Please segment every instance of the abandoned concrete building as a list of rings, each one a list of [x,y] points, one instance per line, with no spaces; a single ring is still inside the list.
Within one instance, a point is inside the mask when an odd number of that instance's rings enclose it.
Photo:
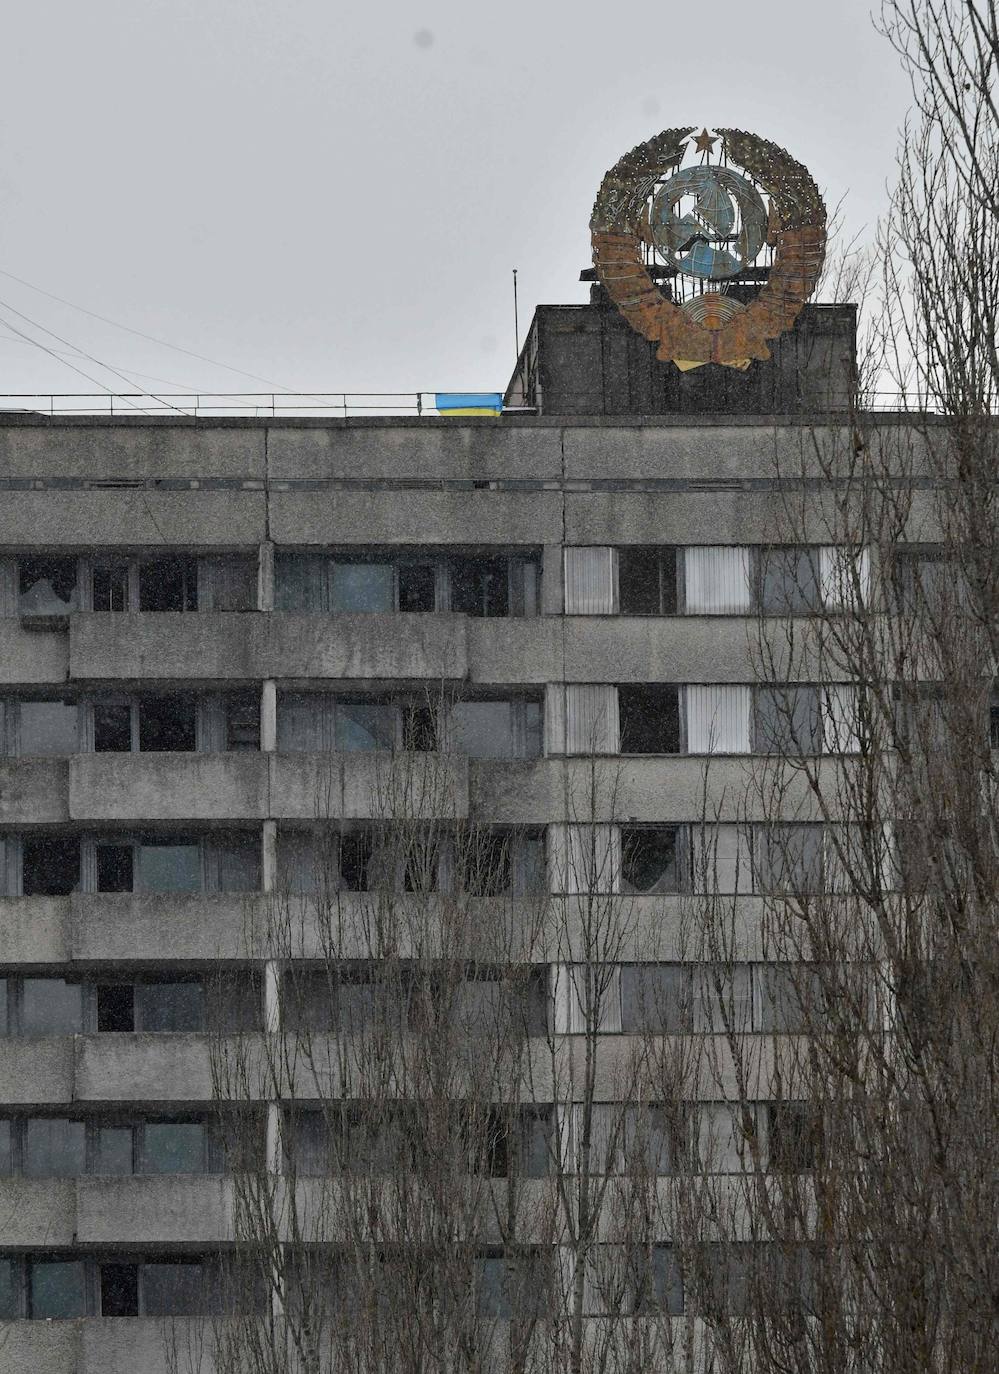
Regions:
[[[855,318],[851,306],[809,305],[751,369],[677,369],[633,330],[597,284],[590,305],[539,307],[499,417],[244,418],[0,414],[0,1370],[76,1374],[166,1371],[162,1322],[218,1315],[227,1266],[239,1263],[229,1177],[239,1166],[281,1169],[294,1148],[301,1172],[324,1168],[323,1130],[263,1094],[246,1115],[243,1162],[221,1140],[209,1041],[218,1031],[259,1038],[281,1022],[286,973],[246,933],[279,890],[308,890],[321,807],[336,823],[335,882],[347,895],[371,889],[379,759],[448,755],[449,818],[470,821],[507,841],[489,893],[579,893],[579,833],[600,831],[604,888],[662,927],[697,886],[705,756],[712,755],[717,798],[735,798],[745,761],[781,729],[766,688],[756,686],[746,630],[758,615],[804,616],[842,595],[842,550],[826,543],[775,545],[775,453],[794,465],[815,428],[838,426],[851,401]],[[710,1012],[676,991],[691,975],[676,952],[643,962],[640,940],[615,967],[598,1031],[620,1039],[646,1031],[644,988],[664,988],[676,1011],[669,1030],[710,1029]],[[530,1021],[538,1036],[581,1033],[586,1017],[565,976],[572,954],[550,948],[532,968]],[[764,1035],[790,1029],[779,973],[750,950],[736,974],[749,1029]],[[748,830],[720,805],[712,815],[720,892],[763,882]],[[595,755],[616,766],[613,807],[589,818],[567,809],[566,773]],[[801,688],[810,751],[843,749],[828,699]],[[760,1134],[776,1157],[803,1149],[799,1120],[759,1103]],[[331,1034],[344,1029],[317,987],[294,1010]],[[684,1311],[683,1285],[664,1263],[650,1280],[669,1312]],[[552,1107],[534,1103],[534,1172],[545,1173]],[[718,1112],[709,1102],[689,1119],[694,1142]],[[443,864],[431,884],[457,882]]]

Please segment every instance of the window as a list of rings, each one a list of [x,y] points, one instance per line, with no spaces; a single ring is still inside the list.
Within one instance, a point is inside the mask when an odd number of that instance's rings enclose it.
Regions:
[[[83,1009],[82,984],[58,978],[44,978],[24,977],[20,985],[21,1003],[20,1033],[27,1035],[58,1035],[79,1033],[83,1028]]]
[[[248,691],[234,692],[223,698],[226,722],[225,749],[231,752],[247,752],[258,751],[260,747],[260,703],[258,694]]]
[[[822,891],[823,877],[824,826],[817,823],[786,823],[758,827],[754,839],[757,890],[764,893],[786,893],[792,896],[816,893]]]
[[[772,1170],[787,1173],[800,1173],[814,1171],[818,1159],[821,1137],[821,1114],[811,1103],[800,1101],[778,1101],[766,1104],[768,1131],[768,1149],[769,1165]]]
[[[106,1262],[99,1265],[100,1313],[102,1317],[127,1317],[139,1315],[139,1265],[132,1263]]]
[[[388,612],[395,609],[394,581],[393,566],[389,563],[355,563],[334,561],[331,570],[331,610],[335,612]]]
[[[197,1032],[209,1029],[221,1032],[259,1029],[261,1014],[261,994],[259,978],[254,973],[233,973],[206,976],[196,975],[172,978],[144,975],[131,982],[99,983],[96,988],[96,1023],[98,1031],[125,1033],[138,1032]]]
[[[445,609],[476,616],[535,615],[537,608],[539,561],[535,555],[432,553],[401,553],[397,550],[360,550],[334,555],[279,552],[275,559],[275,603],[277,610],[345,613],[428,612]]]
[[[759,606],[764,615],[795,615],[809,613],[821,609],[819,550],[812,546],[764,547],[759,552],[758,572]]]
[[[257,609],[257,559],[256,555],[233,554],[195,557],[183,554],[170,554],[165,556],[138,556],[98,557],[90,560],[85,585],[91,609],[96,612],[130,612],[251,611]]]
[[[97,702],[92,706],[93,716],[94,747],[96,752],[130,752],[133,747],[132,706],[126,702]]]
[[[30,1178],[73,1177],[84,1174],[86,1163],[85,1126],[83,1122],[59,1118],[28,1118],[24,1125],[23,1148],[23,1175]]]
[[[548,1105],[534,1105],[530,1107],[492,1107],[476,1119],[480,1134],[478,1160],[481,1170],[493,1177],[543,1178],[548,1176],[552,1152],[553,1108]]]
[[[632,1315],[648,1315],[659,1314],[673,1316],[683,1315],[684,1309],[684,1293],[682,1267],[671,1245],[657,1244],[632,1250],[630,1257],[629,1307]]]
[[[698,1110],[698,1164],[701,1172],[727,1174],[751,1171],[755,1166],[753,1154],[754,1145],[758,1149],[756,1109],[752,1104],[721,1102],[702,1104]]]
[[[183,555],[170,556],[140,560],[138,570],[138,586],[139,610],[145,612],[185,612],[198,610],[197,560],[192,557]]]
[[[500,1254],[481,1257],[477,1262],[478,1311],[486,1318],[531,1321],[542,1319],[548,1314],[555,1291],[555,1270],[556,1256],[550,1248],[540,1249],[521,1249]]]
[[[193,893],[202,891],[201,849],[197,841],[163,840],[142,841],[137,848],[139,890],[149,893]]]
[[[280,693],[277,700],[277,749],[282,752],[350,752],[389,751],[397,749],[432,751],[437,745],[435,712],[431,703],[406,699],[340,698],[321,693]]]
[[[57,700],[22,700],[18,706],[19,726],[18,753],[22,756],[63,756],[78,753],[78,709],[76,703]]]
[[[319,969],[298,969],[285,975],[282,987],[282,1021],[285,1029],[291,1031],[332,1031],[357,1032],[390,1016],[401,1026],[405,1008],[408,1002],[408,979],[404,970],[394,973],[369,965],[345,966]]]
[[[189,1117],[158,1117],[134,1121],[98,1120],[91,1125],[91,1174],[105,1176],[180,1174],[215,1174],[259,1167],[263,1157],[263,1116],[258,1112],[243,1112],[225,1122]]]
[[[620,753],[625,754],[675,754],[680,752],[679,690],[675,685],[652,684],[648,685],[622,685],[618,687],[620,730]]]
[[[758,686],[754,692],[754,747],[756,752],[803,756],[821,753],[824,745],[820,689],[813,686]]]
[[[190,694],[175,695],[147,697],[140,700],[138,714],[139,750],[145,752],[193,752],[196,747],[196,699]]]
[[[523,759],[541,757],[541,706],[539,702],[522,699],[493,699],[457,702],[452,708],[450,715],[454,751],[476,759]]]
[[[682,890],[682,848],[680,828],[675,826],[626,826],[621,828],[621,892],[635,894],[656,894],[677,893]]]
[[[823,984],[817,969],[806,964],[759,964],[754,971],[759,990],[760,1012],[760,1028],[763,1032],[782,1034],[806,1033],[810,1023],[814,1025],[820,1015],[824,995]]]
[[[27,1263],[28,1291],[28,1314],[29,1318],[46,1320],[75,1318],[87,1315],[85,1266],[82,1260],[29,1259]]]
[[[205,1172],[207,1141],[205,1126],[199,1122],[151,1122],[146,1123],[143,1133],[141,1160],[141,1172],[149,1174],[195,1174]]]
[[[718,1034],[742,1034],[754,1030],[756,1023],[753,1006],[753,985],[750,965],[700,965],[693,969],[693,1005],[695,1030]]]
[[[22,862],[22,893],[26,896],[44,895],[53,896],[67,895],[78,890],[80,883],[80,842],[78,838],[53,835],[23,837],[21,842]]]
[[[619,608],[622,615],[672,615],[677,613],[677,574],[676,551],[673,547],[650,546],[646,547],[622,547],[617,550],[618,568]]]
[[[77,559],[73,557],[28,557],[19,560],[19,614],[27,616],[65,615],[77,609]]]
[[[622,1030],[627,1033],[670,1034],[687,1032],[693,1029],[691,969],[683,964],[624,964],[621,973]]]

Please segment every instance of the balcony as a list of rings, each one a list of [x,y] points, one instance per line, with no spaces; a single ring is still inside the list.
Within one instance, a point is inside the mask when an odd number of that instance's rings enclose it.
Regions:
[[[260,754],[177,754],[161,753],[131,754],[103,753],[74,755],[69,762],[69,818],[79,821],[228,821],[260,821],[267,815],[267,758]]]
[[[282,613],[76,614],[70,618],[70,675],[80,682],[135,681],[192,681],[240,682],[274,678],[289,681],[312,679],[340,679],[359,683],[386,680],[426,682],[463,679],[467,673],[465,618],[461,616],[408,614],[376,615],[317,615]]]
[[[168,1175],[125,1178],[81,1178],[76,1181],[77,1243],[83,1246],[113,1246],[133,1248],[183,1244],[209,1248],[234,1237],[230,1189],[221,1176]]]
[[[468,760],[428,753],[363,752],[339,754],[276,754],[271,756],[270,815],[281,820],[328,818],[383,818],[396,815],[411,819],[453,819],[467,816],[469,801]]]

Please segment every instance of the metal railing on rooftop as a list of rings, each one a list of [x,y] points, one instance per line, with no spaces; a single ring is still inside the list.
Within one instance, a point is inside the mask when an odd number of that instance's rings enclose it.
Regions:
[[[70,393],[0,395],[0,412],[26,412],[50,416],[94,415],[115,417],[160,415],[253,417],[306,416],[341,418],[368,416],[412,416],[437,415],[435,402],[438,391],[424,390],[415,392],[389,393],[186,393]]]
[[[22,413],[46,416],[73,416],[142,417],[155,416],[273,418],[283,417],[350,418],[386,416],[414,417],[437,416],[436,397],[442,393],[425,390],[413,392],[371,393],[106,393],[32,393],[0,395],[0,415]],[[883,413],[904,412],[923,414],[941,413],[938,405],[926,396],[914,393],[878,392],[869,395],[861,409],[867,412]],[[504,407],[504,414],[536,414],[536,407]]]

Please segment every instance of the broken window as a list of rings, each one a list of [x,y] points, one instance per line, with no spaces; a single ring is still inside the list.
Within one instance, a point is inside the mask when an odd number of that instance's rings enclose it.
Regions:
[[[27,836],[22,837],[22,892],[24,896],[47,895],[52,896],[67,895],[78,890],[80,883],[80,838],[55,835]]]
[[[127,612],[131,606],[130,566],[127,561],[100,561],[94,563],[92,570],[92,607],[95,612]]]
[[[483,557],[455,556],[448,560],[451,611],[478,617],[501,617],[510,614],[510,593],[509,560],[504,557]]]
[[[18,753],[22,756],[49,757],[70,755],[78,752],[78,708],[75,702],[56,700],[21,700],[18,706]]]
[[[138,570],[139,610],[145,612],[185,612],[198,610],[197,586],[197,560],[187,555],[168,555],[170,556],[140,560]]]
[[[130,752],[133,747],[132,709],[129,702],[98,702],[93,705],[93,723],[94,747],[96,752]]]
[[[637,826],[621,828],[621,890],[626,893],[641,894],[677,893],[681,891],[681,828],[674,826]]]
[[[517,698],[460,701],[453,706],[450,715],[453,749],[474,759],[523,759],[541,757],[542,713],[540,702]]]
[[[398,710],[394,705],[388,703],[356,702],[338,699],[335,708],[335,749],[346,752],[391,750],[395,747],[397,738]]]
[[[398,570],[399,608],[400,612],[421,613],[432,612],[436,609],[437,599],[436,592],[437,574],[435,566],[430,563],[417,563],[401,562]]]
[[[680,730],[679,693],[676,685],[654,684],[622,685],[618,687],[620,734],[620,753],[625,754],[675,754],[680,752]]]
[[[29,616],[65,615],[77,609],[77,575],[78,563],[76,557],[28,557],[19,560],[19,614]]]
[[[240,691],[227,694],[223,699],[226,721],[226,733],[225,748],[231,752],[247,752],[258,751],[260,747],[260,700],[257,693],[250,691]]]
[[[139,1315],[139,1267],[136,1263],[120,1262],[104,1262],[99,1265],[100,1316],[105,1317],[131,1317]]]
[[[135,990],[132,984],[99,984],[96,989],[96,1026],[98,1032],[121,1033],[131,1033],[136,1029],[135,1012]]]
[[[196,747],[196,699],[188,693],[175,695],[143,697],[139,700],[138,717],[139,750],[145,752],[193,752]]]
[[[677,613],[677,569],[676,550],[671,547],[650,546],[646,547],[622,547],[617,550],[619,609],[622,615],[672,615]]]
[[[96,847],[96,869],[97,891],[101,893],[130,893],[134,891],[134,847],[130,844],[120,844],[98,843]]]

